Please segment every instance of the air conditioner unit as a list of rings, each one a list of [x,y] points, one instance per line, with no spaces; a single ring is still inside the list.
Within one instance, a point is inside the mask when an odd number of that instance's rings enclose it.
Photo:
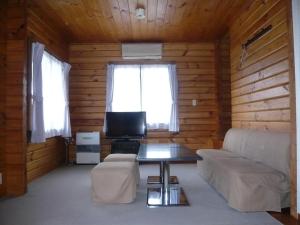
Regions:
[[[122,55],[123,59],[161,59],[162,57],[162,44],[158,43],[130,43],[126,44],[122,44]]]

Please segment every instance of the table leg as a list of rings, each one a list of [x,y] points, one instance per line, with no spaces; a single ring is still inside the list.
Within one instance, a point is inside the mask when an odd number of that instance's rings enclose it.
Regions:
[[[167,162],[163,162],[163,204],[165,205],[169,205],[170,201],[170,195],[169,182],[170,176],[169,163]]]
[[[164,163],[162,160],[160,163],[160,178],[159,176],[160,180],[160,183],[163,184],[164,180],[163,175],[164,177],[164,173],[163,166],[164,168]]]
[[[150,207],[157,207],[178,206],[185,206],[189,205],[185,194],[182,188],[181,188],[176,185],[170,185],[170,167],[169,162],[163,162],[162,165],[162,172],[161,176],[162,180],[162,185],[159,187],[150,187],[148,188],[147,197],[147,206]]]
[[[147,183],[148,184],[163,184],[163,162],[160,162],[159,167],[159,176],[148,176]],[[178,180],[177,176],[169,176],[169,183],[172,184],[177,184],[179,183]]]

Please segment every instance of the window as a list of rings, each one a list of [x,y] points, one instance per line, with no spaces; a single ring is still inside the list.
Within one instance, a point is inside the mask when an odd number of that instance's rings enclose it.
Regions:
[[[71,136],[68,102],[68,73],[70,68],[69,64],[62,62],[44,50],[44,45],[37,43],[33,43],[32,54],[32,79],[31,92],[32,96],[31,101],[31,124],[32,136],[31,141],[34,143],[43,142],[47,138],[60,135],[65,136]]]
[[[42,90],[44,101],[43,107],[44,119],[44,127],[46,134],[46,138],[56,136],[61,134],[64,129],[65,113],[66,108],[65,93],[65,89],[64,85],[66,85],[63,70],[63,63],[45,51],[44,50],[42,61],[42,82],[43,90]]]
[[[107,97],[111,95],[111,99],[107,99],[107,103],[111,103],[111,106],[107,106],[107,111],[121,112],[136,111],[146,111],[147,118],[147,125],[149,129],[168,129],[171,131],[178,131],[177,112],[177,88],[176,73],[172,75],[172,71],[177,71],[170,68],[176,65],[110,65],[108,77]],[[176,129],[174,130],[170,124],[172,124],[176,123]],[[173,112],[176,108],[175,118]],[[173,96],[174,89],[176,90]]]

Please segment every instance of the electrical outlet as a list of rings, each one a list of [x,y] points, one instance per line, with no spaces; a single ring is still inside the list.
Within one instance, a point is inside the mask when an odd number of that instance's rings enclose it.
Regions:
[[[198,100],[194,99],[192,101],[192,106],[196,106],[197,105],[197,101]]]

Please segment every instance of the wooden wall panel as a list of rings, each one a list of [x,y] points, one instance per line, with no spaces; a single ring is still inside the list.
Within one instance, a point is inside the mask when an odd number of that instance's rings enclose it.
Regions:
[[[250,6],[248,10],[243,13],[232,26],[230,30],[231,44],[231,69],[232,73],[231,80],[232,92],[232,126],[245,128],[256,129],[286,131],[290,131],[289,76],[288,37],[287,14],[287,8],[286,1],[282,0],[265,1],[257,1]],[[243,54],[241,45],[254,36],[258,31],[272,24],[272,30],[251,44],[250,44],[243,59],[241,59]]]
[[[28,7],[27,14],[27,29],[28,37],[33,41],[37,41],[45,44],[46,50],[60,59],[66,61],[68,53],[68,46],[65,40],[64,41],[63,33],[52,24],[50,19],[41,14],[33,3],[30,3]],[[37,144],[27,144],[27,159],[26,163],[27,167],[27,178],[28,182],[29,182],[38,177],[43,175],[56,168],[64,162],[65,158],[65,148],[64,143],[62,138],[57,137],[53,138],[47,139],[45,143]]]
[[[291,212],[293,216],[297,217],[296,188],[295,145],[293,140],[295,135],[295,106],[291,104],[294,99],[294,76],[291,72],[291,52],[290,31],[289,27],[290,1],[282,0],[272,0],[270,1],[255,1],[237,20],[232,26],[230,30],[231,42],[231,68],[232,74],[231,79],[232,93],[232,126],[253,129],[282,131],[291,132],[292,143],[291,158]],[[270,25],[272,29],[249,46],[245,55],[244,60],[241,60],[242,52],[241,45],[262,29]]]
[[[68,58],[68,44],[64,36],[65,32],[61,30],[53,23],[52,18],[45,17],[45,16],[33,2],[29,0],[29,3],[27,13],[27,28],[28,36],[31,40],[40,42],[44,44],[46,48],[46,50],[60,59],[66,61]]]
[[[0,86],[0,172],[2,175],[2,184],[0,184],[0,197],[4,195],[5,193],[4,172],[5,174],[5,148],[4,150],[5,142],[5,80],[6,66],[5,68],[6,60],[6,11],[7,5],[6,1],[1,1],[0,4],[0,25],[1,23],[0,30],[0,81],[1,79]]]
[[[171,142],[182,143],[195,150],[199,148],[212,147],[214,142],[217,138],[218,128],[218,112],[216,79],[215,64],[215,47],[214,43],[195,43],[191,44],[181,43],[165,43],[163,46],[163,57],[161,61],[156,61],[153,63],[170,62],[175,62],[177,66],[177,71],[179,83],[179,108],[180,130],[180,134],[172,134],[166,131],[150,131],[145,142]],[[72,66],[70,74],[70,102],[72,130],[74,133],[78,131],[102,131],[105,108],[106,76],[106,66],[110,61],[125,63],[121,57],[121,44],[70,44],[70,62]],[[102,132],[101,136],[102,158],[110,152],[109,141],[105,140]],[[192,105],[192,99],[198,100],[198,105],[194,107]],[[74,155],[71,150],[70,154],[72,159]]]
[[[220,139],[224,139],[226,132],[230,129],[232,125],[231,116],[232,112],[231,101],[231,85],[230,62],[230,42],[229,35],[227,34],[217,42],[216,47],[216,60],[217,60],[216,64],[217,74],[218,80],[217,78],[218,92],[219,116],[219,135]]]
[[[5,170],[6,193],[8,196],[12,196],[24,194],[27,188],[26,173],[26,110],[26,61],[27,55],[26,14],[25,16],[26,3],[23,1],[11,1],[9,0],[7,8],[7,61],[5,95],[5,124],[6,128],[5,137]]]
[[[34,144],[29,144],[27,148],[27,156],[26,154],[27,162],[27,178],[28,182],[29,182],[38,177],[43,175],[56,168],[64,162],[65,158],[65,146],[63,138],[57,137],[47,139],[46,143]]]
[[[208,40],[213,40],[220,37],[226,31],[227,27],[234,18],[236,14],[249,4],[250,0],[246,1],[234,0],[215,0],[211,1],[183,0],[178,1],[172,0],[153,0],[149,1],[145,0],[140,1],[134,0],[126,0],[118,1],[106,0],[98,1],[76,0],[76,2],[68,0],[52,1],[54,0],[31,0],[38,5],[43,13],[55,19],[57,26],[63,27],[69,33],[66,37],[75,42],[113,42],[117,43],[126,41],[129,42],[154,42],[158,40],[165,42],[194,42]],[[145,10],[146,19],[138,20],[135,15],[136,6],[142,6]]]

